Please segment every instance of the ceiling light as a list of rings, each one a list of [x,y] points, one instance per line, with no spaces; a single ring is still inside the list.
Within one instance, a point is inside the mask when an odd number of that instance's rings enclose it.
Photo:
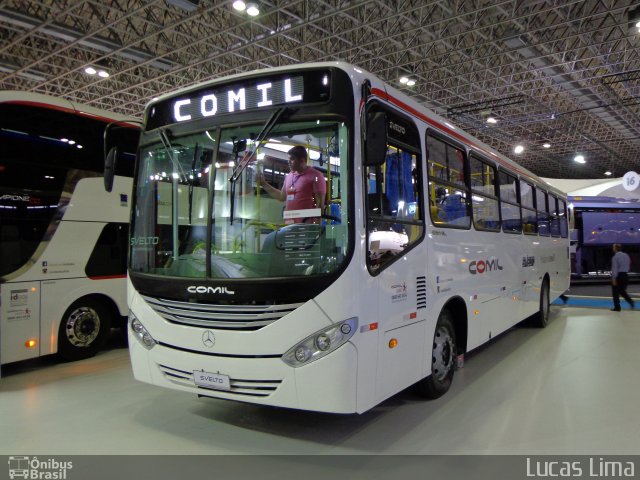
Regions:
[[[84,72],[90,75],[94,75],[98,72],[92,67],[87,67],[83,70],[86,71]]]
[[[69,141],[67,138],[61,138],[60,141],[66,143]]]
[[[404,76],[400,78],[399,81],[402,84],[407,84],[409,80],[407,77]]]
[[[576,155],[574,158],[574,160],[576,163],[585,164],[586,162],[586,161],[583,155]]]
[[[609,176],[613,175],[612,174],[612,172],[610,171],[606,171],[605,170],[604,175]]]
[[[109,77],[109,73],[103,70],[99,70],[101,71],[98,71],[98,76],[105,78]]]
[[[78,149],[82,149],[84,147],[82,145],[78,144],[77,147]]]
[[[247,4],[247,11],[246,9],[247,14],[251,16],[255,16],[259,15],[260,12],[259,11],[258,5],[254,3],[251,3]]]
[[[407,81],[407,86],[411,87],[415,85],[416,83],[416,81],[412,79],[411,79]]]
[[[246,9],[246,5],[244,1],[240,0],[235,0],[232,7],[238,11],[243,11]]]
[[[69,140],[68,143],[69,145],[73,145],[76,144],[76,141],[72,140]]]
[[[542,146],[547,149],[551,147],[551,144],[547,143],[544,143]]]
[[[514,152],[517,154],[519,154],[523,152],[524,150],[524,146],[520,145],[518,145],[514,148]]]
[[[490,124],[495,124],[499,121],[494,117],[491,116],[487,118],[486,122]]]

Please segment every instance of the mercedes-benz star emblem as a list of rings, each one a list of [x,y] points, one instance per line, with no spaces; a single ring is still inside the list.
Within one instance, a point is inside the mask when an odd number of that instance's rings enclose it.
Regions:
[[[202,336],[202,340],[205,347],[210,348],[214,347],[215,341],[215,336],[213,332],[209,330],[204,331],[204,332]]]

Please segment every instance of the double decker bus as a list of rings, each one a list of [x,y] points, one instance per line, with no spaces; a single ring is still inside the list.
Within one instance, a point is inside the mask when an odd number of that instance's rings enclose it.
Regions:
[[[125,123],[129,118],[57,98],[33,93],[2,91],[0,95],[0,365],[58,352],[64,359],[73,360],[93,355],[105,342],[112,326],[117,326],[127,314],[126,295],[126,259],[128,244],[128,224],[134,162],[139,133],[138,125]],[[120,147],[112,191],[108,192],[103,188],[104,130],[111,124],[109,139]]]
[[[425,397],[439,397],[450,388],[457,362],[467,353],[531,315],[543,327],[549,320],[549,302],[566,290],[569,283],[569,252],[565,196],[529,172],[368,73],[351,65],[340,62],[296,65],[231,76],[165,95],[146,106],[134,183],[129,264],[129,346],[134,375],[138,380],[203,396],[291,408],[340,413],[363,412],[412,384]],[[307,149],[309,166],[323,173],[328,185],[324,209],[283,210],[283,203],[266,194],[261,182],[283,186],[287,153],[295,145]]]

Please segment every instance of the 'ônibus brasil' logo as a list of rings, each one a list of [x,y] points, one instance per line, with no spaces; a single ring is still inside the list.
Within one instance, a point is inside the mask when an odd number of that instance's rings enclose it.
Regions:
[[[221,286],[216,287],[208,286],[189,286],[186,290],[190,293],[196,293],[203,294],[207,293],[214,294],[219,293],[233,295],[235,294],[235,291],[230,291],[227,287]]]
[[[474,275],[477,274],[482,274],[486,272],[498,270],[503,270],[503,267],[499,263],[499,259],[494,258],[489,260],[482,260],[474,261],[470,262],[468,268],[470,273]]]

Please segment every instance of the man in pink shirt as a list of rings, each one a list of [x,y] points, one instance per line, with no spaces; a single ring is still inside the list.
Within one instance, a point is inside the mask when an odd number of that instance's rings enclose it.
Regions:
[[[285,177],[282,190],[278,190],[266,182],[263,175],[261,178],[261,185],[271,197],[285,202],[285,211],[296,211],[312,209],[320,209],[320,213],[324,209],[326,190],[326,182],[323,174],[307,164],[307,150],[301,146],[295,146],[288,151],[288,160],[290,171]],[[300,223],[312,216],[301,213],[300,216],[293,216],[287,223]]]

